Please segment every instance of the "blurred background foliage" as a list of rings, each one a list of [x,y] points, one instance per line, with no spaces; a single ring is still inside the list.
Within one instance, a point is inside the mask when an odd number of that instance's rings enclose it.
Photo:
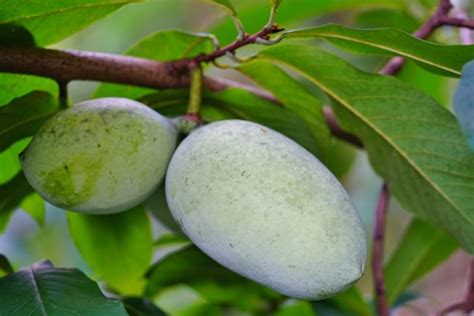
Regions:
[[[161,288],[147,288],[148,293],[156,293],[154,303],[166,312],[178,315],[220,315],[224,309],[228,315],[242,315],[253,313],[284,315],[354,315],[355,305],[344,308],[345,303],[338,306],[338,301],[313,303],[294,300],[285,300],[274,292],[262,288],[234,274],[221,271],[221,267],[214,263],[186,241],[169,235],[170,218],[161,219],[164,225],[153,219],[154,254],[153,262],[181,246],[187,249],[167,257],[167,262],[148,271],[150,278],[158,278]],[[80,32],[52,46],[56,48],[88,50],[122,54],[139,41],[159,30],[173,29],[194,32],[213,32],[223,44],[231,42],[236,36],[235,28],[223,10],[202,1],[194,0],[150,0],[128,5],[89,26]],[[396,27],[412,33],[431,13],[438,1],[432,0],[287,0],[280,8],[277,23],[287,29],[333,22],[358,27]],[[0,253],[6,253],[15,267],[27,266],[41,258],[48,258],[57,266],[76,266],[93,278],[94,273],[88,264],[81,258],[70,237],[65,213],[48,204],[44,210],[37,203],[25,201],[22,206],[24,211],[14,213],[6,230],[0,237]],[[347,145],[341,145],[330,163],[353,198],[362,217],[370,240],[372,228],[373,211],[382,181],[371,169],[365,153],[354,149]],[[417,283],[407,292],[403,293],[400,302],[415,299],[421,296],[430,297],[427,304],[436,304],[457,298],[456,289],[461,289],[465,259],[463,254],[459,253],[427,279]],[[429,73],[409,61],[398,77],[429,94],[444,106],[450,107],[455,80]],[[269,9],[268,0],[239,0],[233,2],[247,32],[256,32],[267,21]],[[390,203],[386,245],[387,258],[395,248],[410,220],[410,214],[401,210],[393,198]],[[383,65],[387,58],[352,54],[338,49],[322,41],[314,41],[314,45],[320,45],[348,60],[359,68],[374,72]],[[0,184],[10,179],[19,169],[17,155],[29,140],[23,140],[13,145],[13,149],[0,154]],[[96,92],[98,83],[75,82],[70,85],[71,98],[75,102],[90,99]],[[454,44],[459,42],[457,30],[441,28],[430,40]],[[370,268],[368,264],[365,276],[356,286],[369,298],[372,291]],[[217,69],[211,66],[208,71],[211,75],[227,77],[238,80],[247,80],[234,71]],[[180,275],[175,275],[172,268],[191,259],[195,265],[193,271],[180,270]],[[244,56],[261,48],[255,45],[239,51],[239,55]],[[0,222],[0,230],[5,227],[6,221],[4,217]],[[314,94],[321,95],[313,86],[308,85]],[[414,312],[406,307],[400,314]],[[156,51],[165,50],[168,47],[156,47]],[[365,311],[360,311],[357,315],[364,315]],[[428,230],[427,239],[432,237]],[[159,200],[164,196],[154,196]],[[39,197],[31,196],[29,200]]]

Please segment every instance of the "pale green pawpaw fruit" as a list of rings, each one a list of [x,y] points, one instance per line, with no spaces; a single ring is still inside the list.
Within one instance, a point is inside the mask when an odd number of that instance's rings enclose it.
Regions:
[[[30,184],[48,202],[64,209],[93,214],[101,214],[114,213],[126,210],[142,202],[156,189],[163,178],[170,158],[176,144],[177,131],[171,121],[139,102],[122,98],[104,98],[83,102],[60,112],[47,121],[41,128],[20,157],[23,170]]]
[[[195,131],[182,142],[172,157],[166,176],[166,195],[172,214],[192,241],[213,259],[232,270],[288,296],[307,299],[322,299],[344,290],[360,278],[363,273],[367,251],[366,236],[359,216],[347,193],[338,181],[318,159],[292,140],[264,126],[246,121],[230,120],[210,124]]]

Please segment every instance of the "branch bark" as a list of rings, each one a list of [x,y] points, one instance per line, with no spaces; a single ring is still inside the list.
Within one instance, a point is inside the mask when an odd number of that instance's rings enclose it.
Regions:
[[[379,316],[389,316],[390,312],[386,297],[385,285],[383,271],[384,245],[386,215],[389,196],[388,184],[384,183],[380,192],[379,198],[375,212],[374,237],[373,243],[372,266],[374,281],[375,295],[377,312]]]

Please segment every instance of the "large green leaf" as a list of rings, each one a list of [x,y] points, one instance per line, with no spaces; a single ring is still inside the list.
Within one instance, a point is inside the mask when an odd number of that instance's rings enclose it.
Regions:
[[[198,55],[202,53],[210,53],[213,49],[213,43],[209,37],[175,30],[167,30],[155,33],[145,38],[137,43],[126,52],[127,55],[152,59],[163,61],[169,61]],[[152,92],[156,90],[135,87],[133,86],[114,84],[101,84],[95,95],[97,97],[105,97],[109,96],[120,97],[125,97],[135,99]]]
[[[455,239],[443,231],[417,219],[414,219],[406,231],[396,250],[392,254],[390,260],[386,263],[384,271],[388,303],[393,304],[397,299],[410,284],[420,278],[446,259],[457,249],[458,245]]]
[[[3,232],[6,227],[9,218],[14,210],[21,202],[25,197],[33,191],[22,172],[19,172],[13,179],[8,182],[4,184],[0,185],[0,233]]]
[[[20,206],[23,210],[27,213],[41,226],[44,224],[45,218],[46,208],[46,204],[39,194],[35,193],[32,193],[25,198],[22,202]]]
[[[298,81],[290,76],[279,67],[267,61],[260,60],[256,60],[249,63],[244,64],[238,69],[242,72],[258,83],[262,87],[272,92],[275,97],[287,108],[298,115],[302,120],[301,124],[306,124],[312,135],[316,148],[315,153],[323,162],[336,176],[341,177],[347,172],[352,165],[355,157],[353,150],[336,139],[331,137],[329,130],[323,116],[321,101]],[[238,103],[241,100],[236,99]]]
[[[67,215],[70,232],[75,244],[82,256],[96,274],[112,288],[128,295],[140,295],[144,284],[143,276],[151,261],[153,241],[150,223],[141,205],[125,212],[108,215],[91,215],[69,212]]]
[[[33,135],[45,121],[59,110],[60,106],[58,98],[44,92],[37,91],[15,99],[7,105],[0,108],[0,151],[3,151],[15,142],[23,138]]]
[[[358,316],[369,316],[374,315],[370,305],[365,301],[360,291],[356,287],[352,287],[346,291],[331,298],[326,301],[328,303],[338,308],[339,310],[350,313],[351,315]]]
[[[309,79],[335,101],[334,105],[337,116],[343,128],[359,137],[368,151],[370,160],[375,169],[389,184],[391,191],[406,209],[414,212],[419,216],[445,229],[455,236],[465,249],[474,254],[474,173],[474,153],[470,152],[464,140],[455,118],[450,112],[436,103],[433,99],[395,78],[362,72],[340,59],[315,47],[300,45],[282,45],[265,50],[260,56],[288,65]]]
[[[88,278],[80,271],[76,269],[55,268],[48,262],[40,262],[0,279],[0,315],[91,315],[100,315],[123,316],[127,315],[123,305],[119,302],[108,299],[102,294],[97,284]]]
[[[53,80],[49,79],[26,75],[10,74],[4,73],[0,73],[0,106],[6,105],[14,99],[14,98],[22,96],[26,94],[35,90],[40,90],[49,92],[57,97],[58,91],[57,84]]]
[[[0,17],[0,24],[14,24],[22,26],[28,30],[34,35],[37,45],[42,46],[56,42],[80,30],[92,22],[101,18],[128,3],[137,2],[137,0],[68,0],[64,1],[48,0],[39,1],[29,0],[6,0],[1,2]]]
[[[462,67],[467,62],[474,59],[474,46],[470,45],[441,45],[418,39],[407,33],[395,28],[373,29],[356,29],[334,24],[329,24],[312,28],[295,30],[285,33],[285,38],[294,38],[298,39],[305,38],[311,39],[318,38],[322,38],[328,40],[334,44],[341,45],[346,48],[369,53],[395,55],[407,58],[430,70],[452,76],[460,76]]]

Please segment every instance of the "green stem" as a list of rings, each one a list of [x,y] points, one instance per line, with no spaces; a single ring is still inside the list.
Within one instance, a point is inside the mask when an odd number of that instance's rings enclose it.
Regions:
[[[192,67],[190,71],[191,80],[190,89],[190,95],[188,107],[187,114],[199,114],[201,105],[202,98],[203,78],[203,74],[201,66],[197,65],[196,67]]]

